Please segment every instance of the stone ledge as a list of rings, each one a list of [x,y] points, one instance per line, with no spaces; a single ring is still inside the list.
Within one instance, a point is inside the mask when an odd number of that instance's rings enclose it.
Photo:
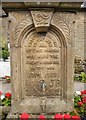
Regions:
[[[75,2],[77,3],[73,2],[38,2],[40,3],[36,2],[2,2],[2,8],[5,9],[21,9],[34,8],[38,8],[36,7],[43,8],[41,7],[47,8],[45,7],[50,8],[62,8],[75,9],[73,8],[77,9],[80,9],[82,2]]]

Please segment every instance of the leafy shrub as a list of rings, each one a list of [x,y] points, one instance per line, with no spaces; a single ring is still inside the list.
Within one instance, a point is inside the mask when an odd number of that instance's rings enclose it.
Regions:
[[[77,93],[81,93],[76,95],[74,97],[74,107],[76,111],[76,113],[80,116],[84,116],[86,113],[86,90],[82,91],[78,91]]]
[[[81,82],[86,82],[86,74],[83,72],[81,72],[81,76],[82,78]]]
[[[11,93],[7,93],[4,95],[0,90],[0,106],[11,106]]]
[[[83,72],[79,73],[81,74],[75,74],[74,79],[74,80],[86,83],[86,74]]]
[[[81,81],[82,80],[82,76],[81,78],[80,74],[75,74],[74,76],[74,80],[77,81]]]
[[[6,58],[7,60],[9,56],[8,48],[6,48],[6,47],[2,49],[2,57],[5,62]]]

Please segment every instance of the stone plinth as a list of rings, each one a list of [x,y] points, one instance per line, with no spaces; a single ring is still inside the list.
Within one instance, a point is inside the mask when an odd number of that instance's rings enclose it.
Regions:
[[[32,10],[28,11],[20,11],[10,12],[10,34],[11,40],[10,38],[11,54],[11,58],[12,86],[12,90],[13,94],[12,103],[12,113],[20,113],[24,112],[31,113],[51,113],[62,112],[71,111],[73,108],[73,57],[74,31],[73,33],[74,28],[74,24],[73,22],[74,18],[74,14],[72,12],[71,14],[67,12],[54,12],[54,14],[52,10],[48,15],[45,8],[42,12],[39,8],[39,11],[34,10],[34,15]],[[47,29],[41,29],[41,25],[45,28],[49,28]],[[37,16],[37,18],[34,17]]]

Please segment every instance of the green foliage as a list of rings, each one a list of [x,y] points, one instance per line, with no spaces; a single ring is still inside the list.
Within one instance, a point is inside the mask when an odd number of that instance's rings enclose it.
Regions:
[[[0,92],[0,106],[11,106],[11,93],[7,92],[6,94],[3,94],[1,90]]]
[[[2,49],[2,57],[4,61],[7,59],[8,59],[9,55],[8,49],[6,47]]]
[[[0,100],[0,106],[11,106],[11,97],[10,99],[6,98],[2,99],[4,100]]]
[[[74,75],[74,80],[77,81],[81,81],[82,80],[82,76],[81,78],[80,74],[76,75]]]
[[[70,113],[71,116],[76,116],[77,114],[73,111],[71,112]]]
[[[82,78],[81,82],[86,82],[86,74],[83,72],[81,72],[81,78]]]
[[[80,107],[79,106],[77,103],[81,101],[82,97],[79,95],[78,96],[74,96],[74,108]]]
[[[86,83],[86,74],[83,72],[82,72],[79,74],[74,76],[74,80]]]
[[[86,115],[86,103],[83,103],[82,101],[83,97],[83,95],[76,95],[78,96],[74,96],[74,111],[70,112],[70,115],[73,115],[84,116],[85,113]],[[82,102],[82,104],[82,105],[77,104],[80,102]]]
[[[6,98],[2,100],[2,106],[11,106],[11,99]]]

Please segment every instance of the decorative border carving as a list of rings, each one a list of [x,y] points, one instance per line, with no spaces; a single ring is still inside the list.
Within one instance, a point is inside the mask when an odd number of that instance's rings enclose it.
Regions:
[[[16,90],[16,85],[14,84],[13,87],[15,91],[14,97],[13,100],[14,100],[13,102],[17,101],[16,100],[20,102],[17,104],[15,103],[13,106],[17,109],[16,107],[18,106],[18,110],[19,112],[23,110],[19,110],[22,108],[19,109],[19,105],[22,103],[20,103],[21,99],[24,98],[25,98],[25,88],[23,89],[25,83],[24,82],[24,78],[23,80],[22,73],[23,69],[22,69],[23,64],[21,63],[22,61],[20,57],[21,56],[22,58],[21,54],[21,50],[22,50],[24,54],[24,49],[23,51],[20,47],[17,49],[15,48],[11,48],[13,49],[12,58],[13,58],[13,54],[15,58],[15,59],[12,59],[12,64],[13,66],[14,64],[13,68],[12,73],[15,72],[15,73],[12,77],[14,78],[14,82],[16,81],[18,82],[17,84],[17,88]],[[64,93],[66,93],[67,101],[68,103],[65,105],[68,106],[70,102],[70,105],[72,101],[70,101],[72,98],[72,92],[71,94],[72,86],[72,74],[70,73],[74,72],[72,70],[73,63],[72,58],[72,51],[71,46],[66,48],[66,45],[64,46],[65,48],[62,48],[62,51],[65,53],[61,53],[64,55],[64,58],[61,60],[65,62],[64,68],[65,69],[61,72],[66,75],[64,76],[63,76],[65,80],[65,81],[62,86],[64,86],[65,83],[66,85],[65,88],[63,90],[65,90]],[[52,18],[54,19],[56,16],[56,19],[54,23],[53,21],[55,20],[53,20],[52,20],[51,24],[51,28],[53,32],[55,32],[56,35],[60,37],[61,42],[64,44],[65,43],[67,44],[70,39],[70,30],[68,26],[68,23],[65,22],[65,19],[63,19],[64,16],[57,17],[59,16],[58,14]],[[15,30],[13,34],[14,35],[16,35],[15,39],[13,38],[12,40],[16,40],[13,42],[16,42],[16,45],[19,45],[19,43],[23,42],[24,38],[29,35],[30,35],[29,32],[32,32],[34,29],[34,27],[31,27],[32,23],[32,22],[25,18],[26,19],[24,19],[19,22],[18,21],[17,27],[13,27],[15,28]],[[15,71],[15,67],[16,67],[14,63],[16,63],[18,69],[17,74]],[[57,105],[57,106],[55,106],[55,109],[57,112],[58,108],[57,109],[58,104],[56,101]],[[19,95],[19,99],[18,96],[16,99],[17,91]],[[22,87],[19,91],[20,84]],[[39,110],[36,110],[36,114],[38,111]],[[51,98],[48,98],[48,102],[49,100]],[[53,108],[53,106],[51,110],[52,112]],[[68,111],[68,108],[65,108],[65,110],[67,109]],[[14,49],[15,49],[17,50],[15,52]],[[33,112],[35,110],[33,109],[32,109]],[[68,87],[67,85],[68,83],[69,85]],[[30,112],[32,111],[28,109]],[[57,101],[57,98],[55,98],[56,100]],[[22,107],[24,107],[23,105],[25,104],[23,104]],[[17,57],[15,57],[16,54]],[[65,96],[62,97],[65,98]],[[28,100],[30,100],[29,97]],[[65,89],[66,88],[67,86],[67,89]],[[37,106],[39,105],[38,103]],[[35,100],[37,100],[36,98]],[[32,107],[34,108],[34,106]],[[17,34],[18,33],[20,34]],[[18,77],[15,77],[16,76]],[[65,103],[65,100],[64,101]],[[40,106],[39,107],[40,109]],[[61,110],[62,112],[62,109]],[[40,113],[40,110],[39,111]]]
[[[39,32],[44,32],[48,31],[48,27],[50,26],[51,19],[53,14],[53,10],[51,10],[47,9],[47,11],[45,8],[45,10],[31,11],[32,16],[35,27],[36,31]]]
[[[32,19],[30,13],[31,12],[25,11],[27,12],[23,11],[22,12],[20,11],[16,12],[13,12],[9,14],[9,19],[12,24],[10,26],[11,37],[13,38],[10,38],[14,40],[12,42],[11,40],[11,45],[16,47],[20,46],[18,45],[18,41],[20,34],[21,34],[23,29],[27,27],[25,26],[30,26],[28,25],[32,24]]]
[[[20,34],[24,28],[27,28],[25,27],[30,25],[30,20],[29,19],[25,19],[20,22],[19,23],[16,27],[15,30],[15,35],[14,33],[16,44],[15,42],[16,46],[18,45],[18,41]]]
[[[53,19],[51,23],[52,24],[53,24],[62,31],[66,39],[68,44],[71,44],[70,37],[70,30],[69,26],[68,21],[66,18],[66,16],[64,16],[64,15],[59,13],[55,13],[53,17]]]

